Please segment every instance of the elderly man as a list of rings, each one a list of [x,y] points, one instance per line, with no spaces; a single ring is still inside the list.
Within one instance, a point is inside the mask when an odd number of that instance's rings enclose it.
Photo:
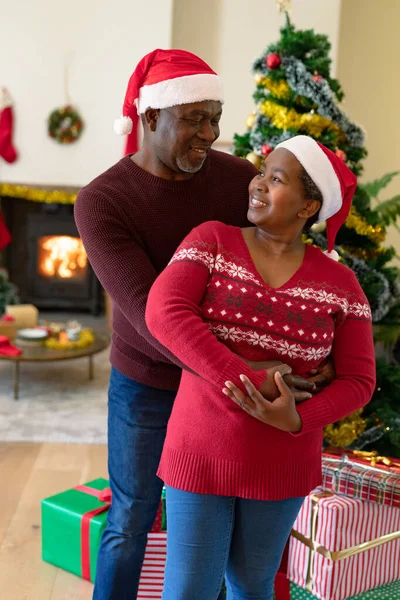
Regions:
[[[213,70],[197,56],[182,50],[155,50],[140,61],[130,79],[125,100],[122,119],[115,124],[117,133],[130,133],[127,146],[128,155],[80,191],[75,206],[75,220],[93,269],[113,302],[113,339],[111,353],[112,368],[109,389],[108,444],[108,466],[113,499],[98,558],[94,600],[133,600],[136,596],[148,533],[152,527],[160,500],[162,485],[156,474],[168,422],[183,365],[148,332],[144,317],[148,293],[158,274],[165,268],[181,240],[196,226],[210,219],[238,226],[247,225],[248,185],[256,171],[250,162],[210,149],[218,136],[223,100],[221,80]],[[137,134],[138,114],[142,120],[144,135],[141,147],[137,152]],[[303,380],[291,383],[306,391],[313,385]]]

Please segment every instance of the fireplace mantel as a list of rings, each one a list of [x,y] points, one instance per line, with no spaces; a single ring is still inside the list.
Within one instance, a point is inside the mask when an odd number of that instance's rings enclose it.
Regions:
[[[0,198],[5,197],[22,199],[37,202],[41,202],[49,204],[73,204],[77,195],[81,188],[76,186],[54,185],[46,185],[23,183],[0,183]]]

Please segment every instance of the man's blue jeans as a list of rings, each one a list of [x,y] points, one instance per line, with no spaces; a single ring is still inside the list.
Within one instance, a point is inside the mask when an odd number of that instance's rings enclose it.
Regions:
[[[108,466],[112,496],[112,504],[107,516],[107,525],[102,538],[98,558],[94,596],[94,600],[135,600],[148,534],[153,525],[161,497],[162,482],[156,475],[166,432],[167,423],[172,409],[175,392],[156,389],[137,382],[112,368],[109,387],[108,418]]]
[[[282,554],[292,526],[303,502],[303,498],[294,498],[278,501],[262,501],[220,496],[195,494],[167,487],[167,520],[168,526],[167,559],[163,600],[216,600],[225,574],[234,600],[272,600],[274,579],[280,564]]]
[[[138,586],[148,533],[152,528],[159,505],[163,483],[156,475],[165,437],[167,424],[172,409],[175,392],[156,389],[137,382],[112,368],[109,387],[108,420],[108,466],[112,496],[112,504],[107,516],[107,525],[102,538],[98,558],[94,595],[93,600],[136,600]]]

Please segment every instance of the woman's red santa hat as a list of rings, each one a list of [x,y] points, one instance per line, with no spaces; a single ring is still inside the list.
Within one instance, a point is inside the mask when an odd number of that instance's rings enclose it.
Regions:
[[[221,78],[199,57],[187,51],[176,49],[167,50],[157,49],[144,57],[138,64],[129,81],[124,103],[122,117],[114,122],[114,130],[119,135],[129,134],[127,143],[126,154],[135,153],[138,149],[138,115],[144,113],[148,108],[159,109],[168,108],[173,106],[210,100],[214,100],[223,103],[223,90]]]
[[[318,222],[326,221],[326,229],[328,250],[325,254],[338,261],[338,254],[334,249],[336,235],[348,216],[351,207],[351,203],[357,184],[357,179],[354,174],[336,154],[309,136],[299,135],[277,145],[275,149],[283,148],[291,152],[296,157],[322,194],[323,202],[318,217]]]

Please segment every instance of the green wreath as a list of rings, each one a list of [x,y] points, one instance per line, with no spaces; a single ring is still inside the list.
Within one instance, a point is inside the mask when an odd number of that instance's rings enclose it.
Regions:
[[[48,133],[51,138],[62,144],[69,144],[75,142],[81,135],[83,128],[83,122],[81,117],[77,111],[69,105],[65,106],[55,110],[50,114],[48,121]]]

